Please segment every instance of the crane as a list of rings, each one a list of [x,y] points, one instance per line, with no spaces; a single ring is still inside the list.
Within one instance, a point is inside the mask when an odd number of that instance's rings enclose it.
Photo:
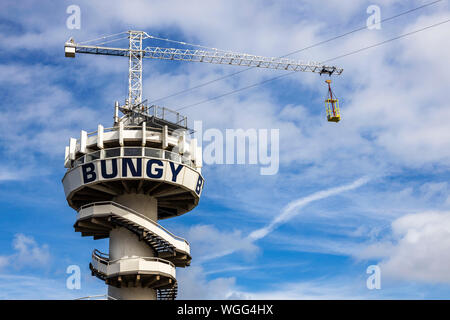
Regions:
[[[128,97],[124,105],[118,108],[129,118],[130,124],[137,124],[140,118],[140,114],[148,109],[145,105],[142,99],[142,86],[143,58],[180,61],[186,61],[228,65],[232,65],[263,68],[296,72],[310,72],[329,75],[341,75],[344,69],[333,66],[327,66],[320,63],[311,62],[306,63],[291,59],[259,56],[243,53],[239,53],[200,46],[200,49],[188,49],[157,47],[147,47],[143,48],[143,40],[147,39],[156,38],[143,31],[127,30],[129,42],[128,48],[118,48],[95,45],[77,44],[72,37],[65,44],[65,56],[74,58],[77,53],[129,57]],[[339,109],[334,107],[337,100],[332,97],[325,100],[327,108],[327,115],[328,121],[338,122],[340,120]],[[328,108],[330,103],[332,104],[332,117],[329,116]]]

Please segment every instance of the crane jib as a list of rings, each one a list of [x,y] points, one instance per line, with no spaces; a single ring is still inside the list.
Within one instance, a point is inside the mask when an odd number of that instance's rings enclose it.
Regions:
[[[248,54],[209,50],[195,50],[157,47],[149,47],[142,49],[117,48],[96,46],[89,46],[66,43],[66,57],[74,57],[75,53],[93,54],[115,56],[120,56],[129,57],[131,52],[137,59],[147,58],[152,59],[184,61],[232,65],[248,67],[253,67],[273,69],[300,72],[309,72],[332,75],[340,75],[344,70],[335,66],[327,66],[320,63],[311,62],[309,63],[283,58],[257,56]]]

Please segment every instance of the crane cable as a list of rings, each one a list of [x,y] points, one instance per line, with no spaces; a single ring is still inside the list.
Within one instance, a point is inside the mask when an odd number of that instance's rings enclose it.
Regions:
[[[331,58],[323,61],[322,63],[333,61],[341,58],[356,54],[369,49],[380,46],[399,39],[409,36],[446,23],[450,22],[450,19],[447,19],[438,23],[416,30],[398,36],[375,44],[352,51],[348,53]],[[268,79],[257,83],[228,92],[202,101],[184,106],[175,110],[178,111],[192,107],[230,95],[239,92],[258,86],[262,85],[267,83],[296,73],[295,71],[286,73],[279,76]]]
[[[186,45],[190,46],[197,47],[204,49],[216,51],[225,52],[233,52],[229,50],[226,50],[210,47],[200,45],[196,44],[189,43],[182,41],[173,40],[165,38],[162,38],[150,35],[146,33],[147,38],[163,41],[180,44],[182,45]],[[441,1],[443,0],[438,0]]]
[[[210,84],[242,73],[249,70],[256,68],[257,67],[249,67],[229,74],[186,89],[174,93],[151,101],[148,103],[153,103],[173,97]],[[365,26],[355,29],[334,37],[328,39],[300,49],[281,56],[278,58],[283,58],[327,43],[346,36],[363,30],[367,29],[366,24]],[[380,20],[379,24],[380,23],[389,21],[395,19],[399,17],[413,12],[435,4],[445,0],[437,0],[406,11],[384,19]],[[205,48],[208,48],[208,47],[201,46],[193,44],[168,39],[153,37],[158,40],[168,41],[183,44]],[[209,48],[210,49],[219,50],[214,48]]]
[[[128,33],[125,31],[123,32],[122,32],[110,35],[102,36],[98,38],[85,41],[79,43],[81,46],[81,44],[85,44],[91,42],[104,39],[109,38],[123,34]],[[112,41],[116,41],[115,40],[112,40],[104,42],[105,43]]]

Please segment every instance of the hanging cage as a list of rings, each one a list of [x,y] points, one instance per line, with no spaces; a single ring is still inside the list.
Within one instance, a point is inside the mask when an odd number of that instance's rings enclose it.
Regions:
[[[327,80],[325,81],[328,85],[328,92],[327,97],[325,101],[327,120],[330,122],[339,122],[341,117],[340,116],[339,106],[339,102],[337,98],[333,93],[331,89],[331,80]]]

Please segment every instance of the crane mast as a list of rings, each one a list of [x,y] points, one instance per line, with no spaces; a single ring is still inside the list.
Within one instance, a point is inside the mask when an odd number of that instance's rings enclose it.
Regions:
[[[128,100],[131,105],[137,105],[141,104],[142,100],[142,59],[143,55],[142,48],[142,43],[144,35],[144,32],[140,31],[129,31],[129,50],[128,48],[129,56],[129,79]]]

